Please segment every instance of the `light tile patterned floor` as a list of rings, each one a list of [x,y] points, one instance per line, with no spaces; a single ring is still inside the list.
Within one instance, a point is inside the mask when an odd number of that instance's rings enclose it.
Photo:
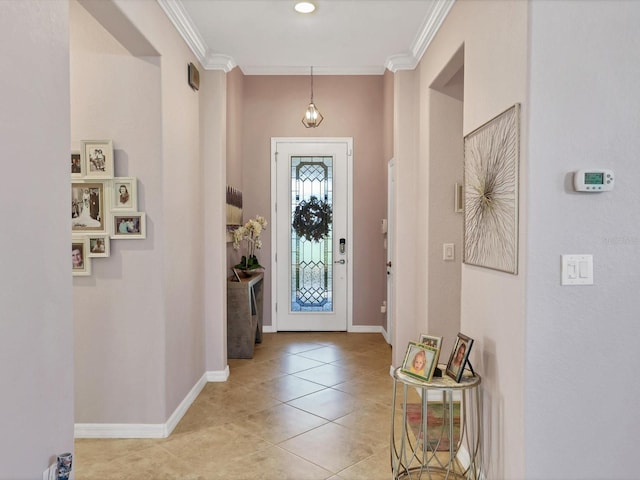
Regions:
[[[165,439],[121,440],[78,439],[75,443],[74,467],[76,480],[210,480],[219,479],[254,480],[390,480],[389,443],[392,385],[389,369],[391,364],[391,348],[380,334],[340,333],[273,333],[264,335],[263,343],[257,346],[252,360],[229,360],[231,375],[226,383],[208,383],[169,438]]]

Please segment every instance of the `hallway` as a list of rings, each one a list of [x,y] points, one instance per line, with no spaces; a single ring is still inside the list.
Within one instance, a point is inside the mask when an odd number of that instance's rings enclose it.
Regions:
[[[228,382],[207,384],[171,435],[165,439],[79,439],[75,441],[75,480],[211,480],[215,479],[314,480],[388,480],[391,475],[389,459],[389,438],[392,380],[390,376],[391,348],[380,334],[342,333],[273,333],[264,335],[251,360],[229,359],[230,375]]]

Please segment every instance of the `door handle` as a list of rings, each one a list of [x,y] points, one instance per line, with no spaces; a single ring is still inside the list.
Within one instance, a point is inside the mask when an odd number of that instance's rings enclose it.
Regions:
[[[342,259],[340,260],[334,261],[335,264],[345,264],[346,262],[346,260]]]
[[[392,262],[390,261],[389,260],[386,264],[387,267],[392,267]]]

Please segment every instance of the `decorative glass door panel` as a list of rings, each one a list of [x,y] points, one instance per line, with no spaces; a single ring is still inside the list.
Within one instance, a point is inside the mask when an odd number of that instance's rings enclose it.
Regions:
[[[349,212],[351,157],[352,140],[348,138],[317,139],[313,138],[273,138],[272,143],[272,178],[275,202],[272,212],[272,238],[275,245],[273,279],[273,317],[276,331],[347,331],[351,295],[350,282],[352,271],[348,260],[351,253]]]
[[[332,211],[333,171],[333,158],[329,156],[313,157],[293,156],[291,160],[291,214],[292,218],[291,235],[291,293],[290,312],[333,312],[333,281],[332,222],[330,218],[322,219],[318,212]],[[326,235],[318,238],[320,229],[326,231]]]

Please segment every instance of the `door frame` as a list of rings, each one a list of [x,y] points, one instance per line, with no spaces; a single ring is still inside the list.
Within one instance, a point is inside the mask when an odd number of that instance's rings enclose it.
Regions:
[[[353,331],[353,320],[352,316],[353,308],[353,179],[353,137],[271,137],[271,223],[274,227],[271,231],[271,304],[272,320],[271,331],[278,332],[277,300],[278,296],[277,269],[277,217],[276,201],[277,197],[277,143],[346,143],[347,147],[347,234],[348,240],[347,245],[347,292],[346,311],[347,319],[346,324],[347,332]]]

